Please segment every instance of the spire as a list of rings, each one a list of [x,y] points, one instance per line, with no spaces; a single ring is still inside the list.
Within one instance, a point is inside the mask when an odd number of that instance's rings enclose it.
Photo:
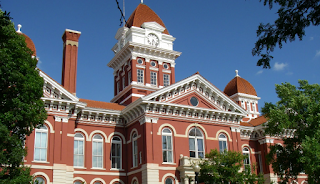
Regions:
[[[22,33],[21,30],[22,25],[20,24],[17,25],[18,28],[19,29],[15,32]]]
[[[238,74],[238,70],[235,70],[236,76],[234,77],[240,77]]]

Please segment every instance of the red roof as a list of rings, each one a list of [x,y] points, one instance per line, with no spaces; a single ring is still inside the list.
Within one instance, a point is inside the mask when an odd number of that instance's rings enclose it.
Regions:
[[[85,99],[79,99],[80,102],[84,102],[87,103],[87,107],[99,108],[103,109],[118,110],[122,110],[127,106],[120,105],[116,103],[111,103],[107,102],[97,101]]]
[[[132,26],[139,27],[141,27],[142,24],[146,22],[156,22],[162,26],[166,28],[165,26],[165,25],[159,16],[151,9],[146,5],[141,3],[138,6],[131,15],[127,21],[126,27],[130,27],[129,28]],[[169,34],[168,30],[166,29],[162,33]]]
[[[33,52],[32,56],[36,56],[36,50],[35,46],[33,42],[27,35],[23,33],[18,33],[21,34],[25,37],[25,41],[27,45],[28,48]]]
[[[266,122],[267,122],[267,120],[265,116],[260,116],[256,118],[251,120],[252,121],[246,122],[240,122],[240,125],[243,126],[249,126],[253,127],[258,126]]]
[[[257,96],[256,90],[254,88],[248,81],[238,76],[237,76],[231,80],[227,85],[224,90],[224,93],[228,95],[229,96],[233,96],[231,95],[238,93],[242,93]]]

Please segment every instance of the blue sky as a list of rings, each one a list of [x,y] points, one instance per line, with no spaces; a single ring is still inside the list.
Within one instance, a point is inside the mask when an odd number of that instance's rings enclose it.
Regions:
[[[297,41],[285,44],[282,49],[275,49],[274,58],[271,63],[273,69],[264,69],[255,65],[258,58],[251,55],[251,51],[257,38],[256,30],[260,22],[272,22],[277,18],[275,9],[270,10],[257,0],[204,0],[200,1],[190,0],[144,0],[144,3],[156,12],[164,22],[170,34],[175,36],[174,49],[183,53],[176,61],[176,82],[198,72],[222,91],[230,80],[235,76],[235,69],[239,70],[239,75],[250,82],[255,88],[260,98],[259,107],[263,106],[264,102],[274,102],[278,100],[275,90],[275,85],[284,82],[289,82],[296,85],[299,79],[305,79],[312,83],[319,83],[320,75],[320,36],[318,27],[311,27],[306,30],[306,35],[302,41]],[[120,13],[117,8],[115,0],[56,0],[52,1],[36,0],[27,1],[23,0],[1,1],[2,9],[11,12],[15,25],[22,24],[21,31],[29,36],[33,40],[37,50],[37,55],[40,59],[39,68],[59,82],[61,81],[62,53],[62,42],[61,37],[65,29],[72,29],[82,32],[79,42],[77,84],[77,97],[108,102],[113,98],[113,70],[106,65],[115,56],[111,50],[116,41],[114,37],[119,26]],[[126,18],[128,18],[141,1],[139,0],[126,0],[125,5]],[[118,0],[120,4],[122,7],[122,0]]]

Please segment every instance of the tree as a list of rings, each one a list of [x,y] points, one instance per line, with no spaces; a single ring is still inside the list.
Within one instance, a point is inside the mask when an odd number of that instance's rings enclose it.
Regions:
[[[272,165],[274,172],[280,176],[281,182],[285,183],[290,180],[295,179],[302,171],[308,175],[308,183],[311,184],[320,182],[320,102],[320,84],[310,84],[305,80],[299,80],[299,87],[296,87],[288,83],[283,83],[280,85],[276,85],[276,92],[280,99],[276,104],[266,103],[262,110],[263,114],[267,117],[268,121],[266,126],[265,133],[271,136],[275,136],[283,139],[283,145],[276,145],[270,146],[270,151],[268,155],[268,160]]]
[[[23,165],[23,158],[26,154],[26,150],[24,147],[24,143],[26,136],[30,135],[36,126],[41,125],[46,118],[46,112],[44,108],[44,104],[41,99],[43,92],[43,79],[39,76],[39,72],[36,68],[37,60],[31,57],[32,52],[26,45],[24,37],[16,33],[9,13],[3,12],[0,8],[0,141],[0,183],[29,183],[33,179],[30,175],[30,169]]]
[[[292,42],[298,37],[301,41],[305,35],[305,29],[311,25],[318,26],[320,23],[320,0],[264,0],[264,5],[268,4],[270,9],[276,4],[280,6],[277,12],[279,18],[272,24],[268,23],[259,25],[257,32],[258,39],[252,51],[253,55],[261,56],[257,63],[257,66],[263,66],[263,68],[270,68],[270,60],[274,57],[269,54],[274,51],[275,47],[278,45],[281,50],[283,43]],[[265,49],[265,53],[261,52]]]
[[[243,166],[243,160],[248,157],[239,152],[233,151],[225,151],[224,153],[220,153],[217,149],[209,151],[211,152],[206,154],[206,158],[201,161],[199,165],[201,169],[200,171],[199,180],[204,182],[207,184],[217,183],[224,184],[242,184],[240,183],[260,184],[264,183],[263,175],[261,174],[258,175],[254,173],[251,173],[251,168],[241,169]],[[253,169],[254,171],[254,166]]]

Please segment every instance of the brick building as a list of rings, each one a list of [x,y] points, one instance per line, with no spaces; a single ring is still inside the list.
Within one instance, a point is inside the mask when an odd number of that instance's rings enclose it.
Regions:
[[[268,183],[277,179],[272,170],[271,166],[267,165],[264,158],[270,144],[281,143],[281,140],[264,135],[262,125],[266,120],[259,112],[258,105],[260,98],[251,84],[246,80],[240,77],[236,70],[236,76],[228,83],[223,92],[198,73],[176,82],[175,77],[176,60],[182,52],[173,51],[173,43],[175,39],[170,33],[158,15],[145,4],[139,4],[128,20],[126,25],[118,30],[115,37],[117,41],[112,50],[115,54],[108,64],[114,71],[114,96],[111,102],[105,102],[83,99],[76,96],[77,55],[79,38],[82,32],[66,29],[62,37],[63,41],[63,59],[62,80],[61,85],[42,71],[38,72],[45,82],[43,87],[45,107],[48,113],[48,117],[43,126],[36,129],[27,139],[28,154],[25,158],[25,163],[31,167],[31,171],[38,181],[43,181],[47,184],[78,184],[83,182],[89,184],[128,184],[163,183],[167,184],[190,183],[189,179],[194,177],[194,172],[190,162],[197,160],[212,149],[241,151],[250,156],[245,164],[251,166],[255,164],[258,172],[263,173]],[[26,39],[28,46],[35,52],[36,51],[31,39]],[[303,177],[297,182],[304,183]]]

